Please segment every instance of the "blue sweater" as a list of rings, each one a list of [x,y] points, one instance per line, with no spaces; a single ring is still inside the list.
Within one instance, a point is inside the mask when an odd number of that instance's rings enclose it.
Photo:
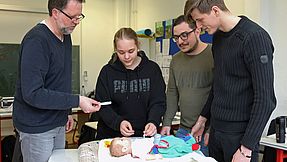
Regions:
[[[18,79],[16,85],[16,92],[13,107],[13,121],[16,128],[22,132],[31,133],[41,133],[66,124],[68,115],[71,111],[71,107],[77,107],[79,103],[79,96],[71,94],[71,77],[72,71],[71,50],[72,45],[70,35],[64,35],[64,41],[62,42],[43,24],[38,24],[27,33],[22,41],[18,65]]]

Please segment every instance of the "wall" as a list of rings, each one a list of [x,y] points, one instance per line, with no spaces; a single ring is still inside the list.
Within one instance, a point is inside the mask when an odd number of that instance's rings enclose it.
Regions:
[[[86,87],[86,92],[94,90],[97,77],[102,66],[108,62],[113,51],[112,43],[113,37],[115,30],[115,22],[116,18],[115,7],[115,0],[88,0],[84,5],[83,12],[86,16],[82,23],[81,22],[82,32],[81,30],[82,38],[81,42],[82,48],[82,58],[81,62],[82,64],[81,68],[82,74],[86,70],[88,74],[88,78],[87,82],[83,82]]]
[[[136,5],[133,10],[131,15],[134,20],[134,24],[133,28],[137,29],[136,30],[144,28],[149,28],[153,30],[154,32],[155,26],[155,22],[169,19],[176,18],[178,15],[183,14],[183,8],[186,0],[138,0],[134,0],[135,5]]]
[[[6,5],[10,5],[19,6],[17,7],[21,6],[25,6],[25,8],[37,8],[42,10],[43,9],[45,10],[47,7],[46,3],[47,5],[47,0],[0,0],[0,4]],[[42,5],[45,4],[44,6]]]
[[[271,119],[282,115],[287,116],[287,111],[286,107],[287,103],[287,94],[285,90],[287,90],[287,80],[286,63],[287,57],[286,52],[287,54],[286,44],[287,40],[286,33],[286,27],[287,23],[286,21],[287,9],[286,11],[287,1],[285,0],[276,0],[272,1],[266,0],[262,0],[261,8],[262,7],[261,13],[262,21],[265,22],[264,24],[268,30],[273,40],[274,45],[275,49],[274,56],[274,60],[275,82],[275,89],[277,100],[277,106],[274,112],[271,117]]]
[[[244,12],[245,2],[247,0],[236,0],[238,1],[230,0],[225,0],[225,3],[228,8],[232,13],[236,15],[240,15],[246,13]]]
[[[20,43],[25,33],[33,26],[37,23],[44,19],[47,15],[44,13],[36,13],[18,12],[21,10],[27,9],[28,10],[33,10],[33,8],[26,8],[18,6],[12,5],[6,5],[0,4],[0,7],[8,10],[9,8],[14,9],[10,11],[6,11],[0,10],[1,25],[0,28],[0,36],[1,34],[0,41],[2,43]],[[18,7],[20,9],[17,11],[18,10],[13,11],[13,10]]]

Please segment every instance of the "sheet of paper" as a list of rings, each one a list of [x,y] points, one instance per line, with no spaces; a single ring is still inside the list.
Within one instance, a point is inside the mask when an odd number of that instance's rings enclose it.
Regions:
[[[169,39],[163,39],[162,44],[163,47],[162,52],[163,55],[169,55],[170,41]]]

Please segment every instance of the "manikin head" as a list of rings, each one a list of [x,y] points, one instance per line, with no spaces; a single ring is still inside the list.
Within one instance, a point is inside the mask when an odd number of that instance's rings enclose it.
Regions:
[[[111,156],[119,157],[122,156],[129,154],[133,153],[132,152],[131,143],[131,139],[130,139],[126,137],[116,137],[118,138],[114,138],[111,142],[110,148],[110,152]]]

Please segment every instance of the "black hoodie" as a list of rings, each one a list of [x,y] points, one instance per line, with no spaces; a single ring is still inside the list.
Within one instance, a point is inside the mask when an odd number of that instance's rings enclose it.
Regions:
[[[96,90],[96,100],[101,102],[108,101],[112,101],[112,105],[103,106],[98,113],[100,117],[97,129],[97,135],[96,139],[102,139],[123,136],[120,132],[120,124],[124,119],[130,122],[135,132],[134,136],[143,136],[144,128],[146,124],[152,122],[157,128],[161,121],[162,117],[166,110],[166,104],[165,85],[160,68],[156,63],[148,59],[144,52],[142,51],[137,53],[142,59],[139,65],[134,70],[126,69],[119,59],[113,60],[113,59],[106,65],[102,68],[97,81]]]

